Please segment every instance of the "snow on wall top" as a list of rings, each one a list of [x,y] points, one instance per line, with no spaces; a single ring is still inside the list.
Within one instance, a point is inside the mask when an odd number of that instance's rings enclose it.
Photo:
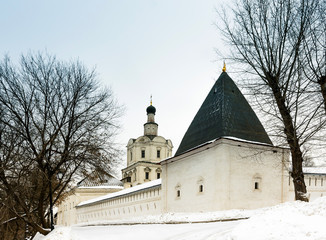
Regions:
[[[253,141],[243,139],[235,137],[229,136],[224,136],[208,141],[190,149],[181,154],[189,152],[195,149],[197,149],[205,145],[207,145],[221,139],[227,139],[241,142],[246,143],[262,145],[271,147],[278,148],[287,149],[286,147],[282,147],[274,146],[270,144]],[[161,161],[160,163],[162,163],[175,157],[177,156],[173,156],[162,160]]]
[[[149,188],[161,185],[161,179],[156,179],[158,180],[155,180],[145,183],[129,188],[113,193],[112,193],[99,197],[85,201],[82,202],[77,205],[77,207],[78,207],[94,203],[101,201],[110,199],[112,198],[121,196],[132,193]]]
[[[321,174],[326,175],[326,167],[304,167],[303,170],[304,173],[307,174]]]
[[[121,186],[112,186],[102,185],[98,185],[96,186],[81,186],[77,188],[80,189],[123,189],[123,187]]]

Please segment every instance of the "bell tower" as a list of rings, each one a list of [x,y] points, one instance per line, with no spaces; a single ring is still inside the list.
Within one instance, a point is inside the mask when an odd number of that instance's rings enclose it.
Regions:
[[[155,123],[155,117],[156,109],[152,104],[152,100],[151,98],[150,106],[148,106],[146,110],[147,114],[147,123],[144,124],[144,136],[148,136],[148,137],[152,138],[156,136],[157,136],[158,132],[158,125],[159,124]]]
[[[156,109],[152,104],[152,98],[151,96],[150,106],[146,107],[147,117],[147,121],[144,125],[144,135],[139,137],[136,139],[131,138],[127,145],[127,168],[122,169],[122,173],[124,185],[125,188],[131,187],[146,182],[157,179],[161,177],[161,171],[160,161],[167,158],[172,156],[172,150],[173,146],[171,140],[165,138],[161,136],[158,136],[158,125],[155,121],[155,117]]]

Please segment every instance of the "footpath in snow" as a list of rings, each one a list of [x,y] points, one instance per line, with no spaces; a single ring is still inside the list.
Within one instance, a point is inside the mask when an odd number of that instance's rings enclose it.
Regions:
[[[103,226],[91,226],[57,227],[53,232],[46,236],[37,235],[33,240],[80,240],[89,239],[100,240],[104,239],[121,240],[128,239],[139,240],[154,239],[152,234],[154,234],[156,240],[163,239],[167,240],[176,239],[196,240],[205,239],[211,240],[215,239],[234,240],[322,240],[326,240],[326,197],[322,197],[310,203],[300,202],[289,202],[272,207],[254,210],[235,210],[205,213],[193,213],[189,214],[181,213],[172,213],[135,219],[91,223]],[[239,221],[216,222],[222,220],[249,218],[250,219]],[[165,223],[189,223],[187,224],[163,224]],[[195,222],[201,222],[203,223],[189,224]],[[139,225],[127,225],[137,223]]]

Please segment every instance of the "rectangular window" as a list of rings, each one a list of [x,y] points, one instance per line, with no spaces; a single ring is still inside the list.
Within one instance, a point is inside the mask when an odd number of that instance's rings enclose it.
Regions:
[[[200,185],[199,188],[199,192],[203,192],[203,185]]]
[[[132,151],[130,151],[130,158],[132,162]]]
[[[141,150],[141,158],[145,158],[145,150]]]
[[[145,172],[145,179],[149,179],[149,172]]]
[[[181,195],[180,190],[177,190],[177,197],[180,197]]]
[[[157,173],[157,179],[160,179],[160,173]]]
[[[157,158],[160,158],[160,150],[157,150]]]
[[[257,182],[255,182],[255,189],[259,189],[259,183]]]

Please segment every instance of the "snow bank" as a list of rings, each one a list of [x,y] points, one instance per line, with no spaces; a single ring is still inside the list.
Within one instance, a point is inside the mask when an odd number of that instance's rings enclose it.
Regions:
[[[71,235],[71,228],[69,227],[56,227],[52,232],[45,236],[39,233],[37,233],[33,240],[69,240],[74,239]]]
[[[231,240],[289,240],[326,240],[326,229],[325,225],[326,221],[326,197],[322,198],[319,198],[310,203],[301,202],[299,201],[286,203],[272,207],[269,210],[263,211],[259,214],[253,216],[249,219],[240,224],[228,235],[226,239]]]
[[[232,225],[233,231],[230,228],[217,230],[217,226],[221,226],[226,223],[215,223],[219,225],[205,224],[197,224],[208,230],[200,232],[192,232],[188,230],[183,234],[179,233],[183,227],[179,225],[178,230],[174,230],[175,237],[170,239],[215,239],[236,240],[326,240],[326,197],[321,197],[310,203],[300,202],[289,202],[272,207],[265,208],[254,210],[232,210],[216,212],[202,213],[170,213],[153,216],[142,217],[131,219],[124,219],[112,221],[93,223],[92,224],[104,225],[109,224],[126,224],[118,226],[101,226],[105,230],[105,238],[101,238],[102,235],[96,232],[100,227],[82,227],[74,226],[75,230],[81,234],[85,232],[89,235],[93,236],[91,239],[130,239],[130,236],[120,238],[120,234],[115,235],[111,232],[115,229],[118,233],[122,228],[125,233],[132,229],[133,233],[134,239],[144,239],[145,226],[152,228],[155,225],[142,225],[156,223],[155,228],[158,231],[167,226],[178,226],[167,224],[159,225],[159,223],[187,223],[210,222],[237,219],[250,217],[249,219],[239,222],[231,222],[236,224]],[[46,236],[38,235],[32,240],[73,240],[88,239],[90,238],[81,238],[74,233],[71,227],[56,227],[55,230]],[[211,231],[210,237],[206,237],[207,231]],[[127,226],[129,224],[135,224],[137,223],[141,225]],[[163,234],[161,239],[169,239]]]

